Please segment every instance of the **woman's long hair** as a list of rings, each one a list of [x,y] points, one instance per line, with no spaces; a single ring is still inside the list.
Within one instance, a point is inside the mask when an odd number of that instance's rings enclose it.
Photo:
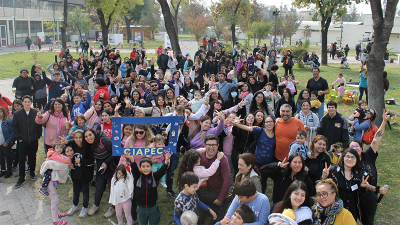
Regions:
[[[289,163],[286,169],[285,169],[283,177],[287,177],[286,176],[288,173],[289,175],[292,173],[292,169],[290,166],[291,162],[295,159],[294,158],[298,157],[301,159],[302,163],[302,167],[300,171],[296,174],[294,175],[293,180],[299,180],[304,181],[306,176],[306,172],[304,168],[306,167],[305,162],[302,156],[298,153],[294,153],[290,155],[288,159],[288,163]]]
[[[133,146],[135,143],[137,139],[136,135],[135,134],[135,129],[137,128],[145,131],[145,135],[143,139],[144,139],[144,145],[145,147],[149,146],[152,142],[154,138],[154,135],[150,128],[145,124],[139,124],[134,126],[133,133],[130,140],[129,145],[130,148],[133,148]]]
[[[305,89],[301,90],[301,92],[299,94],[298,98],[296,102],[296,104],[300,104],[298,103],[302,104],[302,101],[306,99],[303,98],[303,94],[306,90],[308,93],[308,90],[306,89]]]
[[[200,132],[202,132],[201,129],[201,123],[202,123],[207,120],[210,120],[212,122],[211,118],[207,115],[204,116],[199,119],[199,122],[192,134],[190,138],[190,140],[193,140],[196,135]],[[206,132],[204,130],[204,133],[203,137],[201,137],[202,135],[199,136],[199,139],[203,139]]]
[[[283,93],[286,89],[286,93],[287,92],[289,96],[288,95],[288,100],[289,102],[292,98],[292,94],[290,89],[289,88],[285,88],[282,90],[282,94],[281,99],[285,100],[286,101],[285,97],[284,97]]]
[[[69,116],[66,105],[65,104],[60,98],[56,98],[52,104],[51,103],[50,110],[50,114],[54,116],[55,116],[54,113],[55,113],[54,104],[56,102],[60,103],[62,105],[62,109],[63,117],[64,117],[68,118]]]
[[[193,172],[193,168],[196,163],[197,163],[200,158],[201,160],[201,155],[198,151],[194,150],[188,150],[184,155],[179,166],[177,181],[179,191],[183,190],[183,188],[184,184],[182,184],[180,179],[184,173],[188,171]]]
[[[243,160],[247,166],[251,165],[252,167],[251,169],[255,171],[261,179],[261,173],[257,165],[256,159],[254,155],[250,153],[243,153],[238,156],[238,158]],[[249,174],[251,172],[250,170]],[[246,173],[245,177],[247,175]]]
[[[257,110],[253,113],[252,114],[254,115],[254,119],[253,126],[256,126],[264,128],[265,124],[265,113],[261,110]],[[257,113],[259,113],[259,112],[263,114],[263,120],[259,123],[257,123],[256,118]]]
[[[328,144],[328,140],[322,135],[318,135],[311,141],[310,146],[310,148],[309,146],[312,156],[316,155],[315,154],[315,143],[321,140],[325,141],[326,145]],[[328,155],[329,155],[326,150],[325,148],[324,152]]]
[[[207,114],[210,118],[214,118],[214,114],[215,110],[214,106],[217,101],[220,101],[222,103],[221,106],[221,111],[224,107],[224,103],[221,99],[217,99],[210,102],[210,108],[207,113]]]
[[[83,148],[90,149],[91,152],[94,152],[95,148],[99,145],[101,136],[101,131],[95,131],[94,129],[90,128],[86,128],[83,133],[82,139],[83,147]],[[95,136],[94,143],[92,144],[88,143],[85,138],[86,133],[87,133],[90,132]]]
[[[258,110],[257,106],[257,102],[256,101],[257,95],[259,95],[261,94],[263,98],[263,101],[261,103],[260,108],[263,112],[267,112],[268,114],[268,106],[266,100],[265,102],[264,93],[263,95],[262,91],[258,91],[255,93],[254,94],[249,107],[249,112],[254,112]]]
[[[126,182],[127,174],[127,172],[123,164],[121,164],[116,168],[115,172],[115,176],[114,174],[115,179],[114,186],[118,181],[119,180],[117,176],[118,172],[118,171],[122,171],[121,172],[124,176],[124,182]]]
[[[345,156],[349,153],[354,155],[356,158],[356,164],[350,169],[353,171],[361,170],[362,168],[360,157],[357,151],[349,148],[350,149],[346,149],[342,154],[342,155],[339,159],[338,163],[338,167],[340,167],[343,172],[344,170],[344,160]]]
[[[0,112],[1,110],[3,114],[2,119],[3,123],[6,119],[7,121],[8,115],[7,110],[3,107],[0,106]]]
[[[282,213],[284,209],[288,209],[286,208],[292,209],[291,196],[291,194],[295,191],[299,189],[303,190],[305,193],[305,199],[304,201],[299,207],[305,206],[310,207],[310,198],[307,187],[305,182],[299,180],[295,180],[289,187],[286,192],[284,197],[282,201],[278,203],[274,211],[274,213]]]

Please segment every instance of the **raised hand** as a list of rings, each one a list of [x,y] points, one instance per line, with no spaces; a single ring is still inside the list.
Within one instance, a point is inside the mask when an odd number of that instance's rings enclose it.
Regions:
[[[383,115],[383,121],[387,121],[385,122],[389,121],[390,117],[391,117],[389,109],[388,111],[384,111],[386,110],[384,108]]]
[[[125,96],[124,101],[127,106],[130,105],[130,101],[131,102],[129,97],[126,97]]]
[[[247,100],[243,100],[239,103],[241,107],[243,107],[249,102]]]
[[[42,118],[42,116],[43,116],[41,111],[38,111],[37,113],[37,117]]]
[[[64,135],[63,136],[59,136],[60,140],[61,143],[65,145],[68,144],[68,140],[66,139]]]
[[[218,152],[217,157],[218,160],[221,160],[223,158],[224,154],[223,152]]]
[[[172,153],[168,151],[167,151],[165,155],[165,164],[168,165],[169,164],[169,160],[171,156],[173,153]]]
[[[132,155],[131,156],[131,152],[126,152],[124,155],[125,157],[131,161],[131,163],[134,163],[135,161]]]
[[[367,188],[369,185],[368,181],[369,177],[369,174],[365,179],[363,175],[362,180],[361,187]]]
[[[121,104],[122,103],[118,103],[115,107],[115,112],[118,112],[119,108],[120,110]]]
[[[287,163],[288,159],[286,158],[285,157],[283,161],[278,163],[278,166],[282,168],[286,168],[289,163],[288,161]]]
[[[218,116],[219,120],[223,121],[225,118],[225,114],[222,112],[218,112]]]
[[[329,173],[332,165],[331,164],[328,168],[327,165],[327,163],[325,163],[325,168],[323,170],[322,178],[325,179],[329,176]]]
[[[241,116],[237,117],[236,117],[233,123],[234,124],[239,124],[245,119],[241,119]]]

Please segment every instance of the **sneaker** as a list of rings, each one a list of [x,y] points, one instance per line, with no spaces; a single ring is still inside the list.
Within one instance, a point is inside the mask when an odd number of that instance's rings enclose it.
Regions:
[[[50,195],[49,194],[46,189],[44,189],[43,187],[39,189],[39,192],[44,195],[46,196]]]
[[[37,179],[38,178],[34,175],[31,175],[31,179],[32,181],[36,181]]]
[[[89,209],[88,215],[93,216],[99,209],[99,207],[95,205],[93,205],[90,210]]]
[[[5,174],[6,176],[6,171],[1,171],[0,174],[0,178],[4,176]]]
[[[14,189],[18,189],[19,188],[26,182],[24,178],[20,177],[17,182],[15,186],[14,185]]]
[[[105,219],[106,218],[109,218],[113,216],[115,213],[115,209],[113,207],[109,207],[108,211],[104,214]]]
[[[25,172],[28,172],[29,170],[29,165],[26,165]]]
[[[9,172],[6,172],[5,176],[4,174],[4,178],[8,178],[12,176],[12,172],[10,170]]]
[[[84,208],[84,206],[80,212],[79,217],[80,218],[82,218],[87,216],[88,212],[88,208]]]
[[[65,221],[60,220],[56,222],[53,222],[54,225],[65,225],[68,223]]]
[[[166,194],[171,197],[174,198],[178,197],[177,196],[176,192],[175,194],[172,190],[168,191],[167,190]]]
[[[77,208],[79,207],[74,205],[73,206],[72,205],[70,209],[67,213],[67,215],[71,216],[80,209]]]
[[[167,188],[166,182],[164,181],[165,182],[160,182],[161,185],[165,188]]]
[[[134,220],[133,219],[132,225],[138,224],[139,223],[138,219]]]

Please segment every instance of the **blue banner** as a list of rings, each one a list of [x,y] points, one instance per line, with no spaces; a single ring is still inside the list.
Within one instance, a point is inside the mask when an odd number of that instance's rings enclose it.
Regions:
[[[179,124],[180,116],[166,116],[164,117],[112,117],[112,142],[113,146],[112,150],[113,156],[117,156],[122,155],[130,151],[132,155],[156,155],[163,154],[168,151],[176,154],[176,149],[178,137]],[[130,124],[134,125],[141,124],[163,124],[166,123],[170,123],[171,127],[169,133],[169,140],[168,145],[164,147],[142,148],[125,148],[121,147],[121,143],[122,131],[123,124]]]

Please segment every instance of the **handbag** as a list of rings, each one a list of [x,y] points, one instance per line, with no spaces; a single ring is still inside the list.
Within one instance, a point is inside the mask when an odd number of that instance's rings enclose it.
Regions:
[[[255,152],[258,141],[263,131],[262,129],[261,131],[257,138],[247,147],[245,147],[245,149],[244,153],[249,153],[254,154],[254,152]]]
[[[371,124],[367,131],[362,135],[362,142],[368,145],[370,145],[372,142],[377,131],[377,130],[376,126],[375,126]]]

